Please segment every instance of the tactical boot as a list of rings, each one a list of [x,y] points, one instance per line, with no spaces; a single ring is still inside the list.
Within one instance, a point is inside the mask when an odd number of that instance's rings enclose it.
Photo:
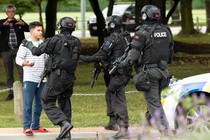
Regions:
[[[114,117],[110,117],[110,120],[108,124],[103,127],[107,130],[109,130],[118,131],[119,129],[119,127],[117,123],[116,122],[115,118]]]
[[[123,139],[121,138],[129,139],[129,137],[128,128],[122,127],[120,127],[120,129],[117,134],[112,137],[112,139]]]
[[[71,134],[69,130],[65,136],[62,136],[64,137],[60,139],[56,138],[56,140],[71,140]]]
[[[55,139],[58,140],[69,140],[64,138],[66,138],[67,135],[67,139],[69,135],[70,136],[69,134],[71,129],[73,128],[73,125],[71,124],[67,121],[63,121],[59,124],[60,126],[61,127],[59,136]]]

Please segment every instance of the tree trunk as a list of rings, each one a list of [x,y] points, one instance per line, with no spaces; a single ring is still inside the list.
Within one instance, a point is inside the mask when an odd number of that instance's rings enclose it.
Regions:
[[[48,0],[46,8],[46,27],[45,38],[54,36],[55,35],[56,23],[57,15],[56,17],[57,9],[57,4],[58,0]]]
[[[105,28],[105,21],[102,13],[100,9],[100,7],[98,1],[99,0],[89,0],[91,6],[96,16],[97,22],[97,30],[98,36],[99,48],[101,47],[104,42],[104,35],[103,31]]]
[[[111,16],[113,11],[114,0],[109,0],[108,10],[107,15],[107,17]]]
[[[194,26],[192,14],[192,0],[181,0],[181,26],[182,28],[180,33],[183,34],[194,34],[196,33],[196,29],[195,31]]]
[[[43,24],[42,11],[42,5],[41,7],[42,0],[37,0],[38,9],[39,13],[39,21]],[[44,33],[44,25],[43,27],[43,35]]]
[[[170,0],[170,5],[171,9],[168,14],[166,18],[167,22],[168,23],[170,16],[172,19],[171,25],[180,25],[181,24],[180,17],[180,12],[178,8],[177,7],[178,4],[180,0]]]
[[[210,0],[205,0],[206,10],[206,21],[207,19],[206,24],[207,28],[206,29],[206,33],[210,33]]]

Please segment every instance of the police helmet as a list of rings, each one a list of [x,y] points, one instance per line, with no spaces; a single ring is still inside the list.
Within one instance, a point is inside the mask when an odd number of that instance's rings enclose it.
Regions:
[[[111,15],[113,16],[107,17],[107,20],[109,28],[112,28],[113,29],[117,27],[121,27],[122,26],[122,22],[121,17],[116,15]]]
[[[72,18],[68,17],[64,17],[62,18],[61,18],[59,22],[57,24],[57,29],[72,29],[70,30],[74,31],[76,27],[76,20],[75,22]]]
[[[159,20],[161,15],[160,11],[156,6],[152,5],[145,5],[141,10],[141,16],[143,17],[141,17],[143,21],[145,20],[152,19]]]

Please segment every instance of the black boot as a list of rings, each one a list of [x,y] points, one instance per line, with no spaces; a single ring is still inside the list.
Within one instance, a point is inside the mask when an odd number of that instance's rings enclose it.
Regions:
[[[14,96],[13,94],[9,94],[6,99],[6,101],[12,100]]]
[[[112,137],[112,139],[123,139],[121,138],[129,139],[129,137],[128,128],[122,127],[120,127],[120,129],[117,134]]]
[[[114,117],[110,117],[110,120],[108,124],[103,127],[107,130],[109,130],[118,131],[119,129],[119,127],[117,123],[116,124],[116,119]]]
[[[74,126],[67,121],[63,121],[59,124],[60,126],[61,127],[59,136],[55,139],[58,140],[68,140],[70,139],[63,139],[67,137],[68,138],[69,135],[70,137],[69,133],[70,135],[70,131],[73,127]]]
[[[56,140],[71,140],[71,134],[69,130],[64,137],[63,135],[63,138],[60,139],[56,138]]]

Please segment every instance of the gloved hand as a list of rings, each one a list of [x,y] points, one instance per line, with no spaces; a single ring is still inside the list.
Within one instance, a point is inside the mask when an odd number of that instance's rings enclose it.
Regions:
[[[85,57],[84,55],[80,55],[79,60],[82,60],[83,61]]]
[[[30,51],[34,46],[32,42],[25,39],[23,40],[22,41],[23,46],[29,49]]]

